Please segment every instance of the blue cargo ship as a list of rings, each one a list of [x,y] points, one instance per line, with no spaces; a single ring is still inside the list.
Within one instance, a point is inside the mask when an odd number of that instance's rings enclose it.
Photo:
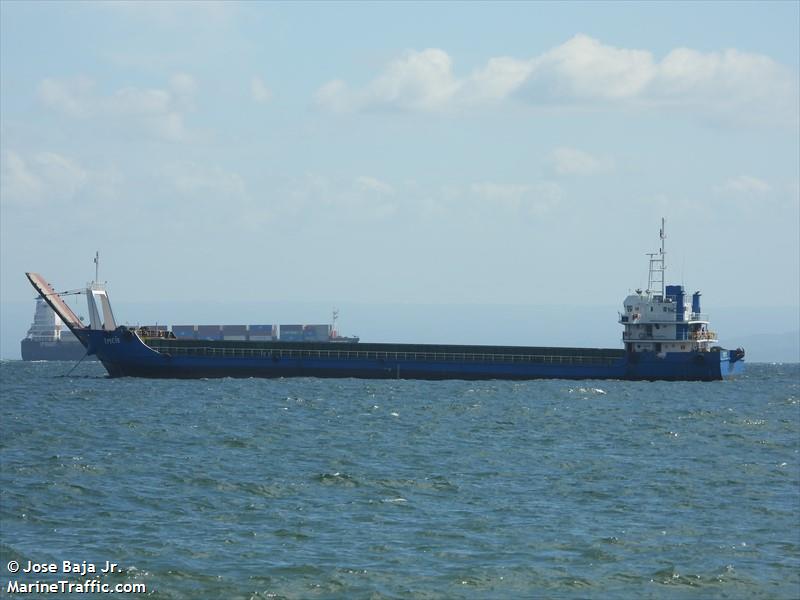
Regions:
[[[727,350],[717,346],[718,340],[700,306],[700,293],[695,291],[690,300],[682,285],[665,285],[664,222],[662,218],[660,251],[649,253],[648,287],[626,297],[618,319],[623,328],[623,349],[510,346],[363,343],[344,344],[301,341],[274,341],[179,339],[170,331],[117,326],[105,288],[91,283],[86,290],[91,324],[85,326],[53,288],[37,273],[26,273],[31,283],[85,347],[87,355],[97,356],[111,377],[188,378],[233,377],[290,377],[442,379],[503,379],[518,380],[547,378],[706,381],[724,379],[740,373],[744,370],[744,349]]]

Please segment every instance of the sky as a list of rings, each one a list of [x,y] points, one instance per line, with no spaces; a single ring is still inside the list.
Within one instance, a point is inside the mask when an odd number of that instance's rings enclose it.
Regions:
[[[704,312],[740,310],[731,334],[794,333],[800,326],[800,2],[457,3],[3,2],[0,12],[0,357],[15,358],[35,307],[25,271],[41,272],[58,290],[80,287],[93,277],[95,250],[120,322],[152,320],[153,305],[164,309],[160,322],[241,322],[235,307],[262,305],[293,322],[326,322],[317,306],[347,305],[350,321],[370,330],[364,316],[387,308],[378,341],[398,341],[421,324],[438,341],[460,340],[478,318],[499,323],[489,343],[514,343],[520,329],[501,307],[608,307],[608,323],[562,322],[556,341],[573,346],[602,335],[608,347],[620,346],[616,311],[628,291],[647,285],[646,252],[656,249],[661,216],[667,220],[667,280],[703,291]],[[438,309],[413,325],[428,307],[456,307],[447,320]],[[272,322],[248,312],[249,322]]]

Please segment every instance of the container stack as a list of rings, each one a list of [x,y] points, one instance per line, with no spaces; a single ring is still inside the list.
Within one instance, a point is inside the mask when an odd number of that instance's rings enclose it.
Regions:
[[[172,325],[172,332],[177,339],[196,339],[197,335],[196,326],[194,325]]]
[[[282,324],[280,327],[280,340],[285,341],[296,342],[303,341],[303,325],[295,324],[290,324],[286,325]]]
[[[172,325],[171,330],[176,339],[190,340],[194,339],[212,341],[224,340],[231,341],[248,341],[265,342],[278,340],[292,342],[328,342],[334,337],[332,326],[328,324],[283,324],[279,325],[267,324],[255,324],[251,325]],[[157,325],[143,327],[155,335],[168,332],[168,326]]]
[[[202,340],[218,340],[222,339],[222,331],[220,325],[197,325],[197,339]]]
[[[314,325],[307,325],[303,326],[303,341],[320,342],[326,342],[330,340],[331,336],[331,325],[327,324],[318,324]]]
[[[222,340],[243,341],[247,340],[247,335],[248,333],[246,325],[223,325],[221,329],[222,331]]]
[[[251,341],[274,341],[277,336],[276,325],[265,325],[248,325],[248,339]]]

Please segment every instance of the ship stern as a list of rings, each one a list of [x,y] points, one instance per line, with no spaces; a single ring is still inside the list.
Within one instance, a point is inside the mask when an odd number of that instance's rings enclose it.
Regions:
[[[741,347],[734,350],[720,350],[720,379],[729,379],[743,374],[745,370],[745,351]]]

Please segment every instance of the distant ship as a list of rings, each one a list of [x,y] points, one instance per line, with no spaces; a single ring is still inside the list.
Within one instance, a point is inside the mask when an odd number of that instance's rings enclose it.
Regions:
[[[149,337],[185,340],[191,339],[211,341],[216,340],[241,341],[274,341],[347,343],[351,344],[358,343],[359,338],[355,336],[346,337],[338,334],[335,323],[339,312],[334,311],[333,324],[243,325],[175,325],[171,326],[149,325],[135,328],[145,339]],[[44,299],[37,298],[34,320],[26,336],[21,342],[21,358],[26,361],[77,361],[81,359],[97,360],[96,356],[86,356],[86,349],[70,330],[62,325],[62,321]]]
[[[665,285],[664,222],[662,218],[660,251],[650,253],[648,287],[626,297],[618,321],[623,327],[623,349],[456,345],[363,343],[349,345],[307,340],[301,326],[295,326],[296,341],[276,340],[266,332],[261,340],[252,338],[253,327],[243,327],[226,338],[222,326],[212,326],[211,337],[201,335],[200,326],[191,329],[191,336],[177,335],[175,331],[117,326],[105,289],[86,289],[91,324],[85,326],[40,274],[26,273],[30,282],[92,354],[98,357],[111,377],[128,376],[159,378],[259,377],[291,377],[296,376],[419,379],[603,379],[709,381],[731,377],[744,371],[744,349],[726,350],[717,345],[718,340],[700,306],[700,292],[695,292],[689,301],[683,285]]]
[[[26,336],[21,342],[21,355],[23,360],[30,361],[77,361],[86,355],[86,349],[68,328],[62,326],[61,320],[43,298],[37,298],[34,319],[29,329]],[[87,359],[96,360],[96,356],[91,356]]]
[[[228,341],[267,341],[314,342],[357,343],[360,339],[355,336],[346,337],[339,335],[336,323],[340,312],[334,308],[331,324],[243,325],[148,325],[134,328],[144,338],[158,338],[183,340]],[[69,328],[63,326],[62,320],[41,295],[36,301],[36,309],[33,322],[21,344],[22,359],[28,361],[77,361],[83,359],[98,360],[95,355],[86,356],[86,349]],[[98,281],[99,253],[93,258],[96,266],[95,280],[88,284],[86,290],[74,290],[66,294],[86,294],[90,298],[93,290],[105,293],[105,286]]]

